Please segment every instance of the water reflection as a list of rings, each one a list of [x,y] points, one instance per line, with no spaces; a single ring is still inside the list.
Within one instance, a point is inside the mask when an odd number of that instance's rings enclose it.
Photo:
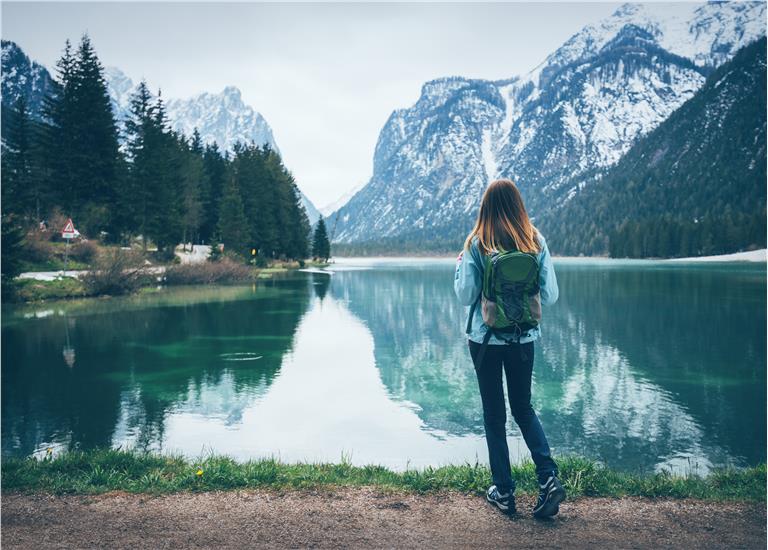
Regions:
[[[3,454],[26,455],[52,443],[88,448],[130,441],[142,447],[155,448],[162,444],[168,413],[183,403],[197,400],[212,412],[217,408],[211,402],[218,400],[220,412],[234,418],[254,394],[264,393],[278,372],[284,354],[289,350],[297,324],[308,306],[309,290],[305,279],[223,290],[223,301],[215,301],[210,289],[172,291],[152,307],[138,307],[133,299],[112,300],[109,308],[96,303],[96,314],[75,308],[76,314],[44,316],[22,324],[12,317],[2,330],[2,432]],[[78,349],[76,368],[62,367],[61,349]],[[234,357],[259,357],[253,361],[230,361]]]
[[[765,460],[765,331],[764,272],[751,267],[703,268],[615,262],[603,265],[559,264],[562,300],[545,313],[544,336],[537,349],[534,384],[534,404],[544,423],[555,451],[587,455],[615,467],[631,469],[671,468],[706,472],[712,465],[751,464]],[[474,375],[461,331],[464,310],[456,304],[446,266],[426,265],[419,269],[382,265],[367,272],[340,270],[333,278],[332,292],[368,325],[374,335],[377,365],[392,397],[413,403],[427,426],[457,434],[482,434],[481,413]],[[510,421],[511,436],[519,443],[519,433]]]
[[[374,341],[368,328],[340,302],[318,296],[298,327],[293,348],[285,357],[279,374],[266,392],[255,399],[246,399],[235,427],[237,437],[221,429],[227,420],[200,406],[200,400],[182,400],[168,416],[163,440],[165,449],[196,455],[207,448],[227,448],[227,454],[244,459],[256,456],[275,456],[287,461],[338,461],[345,457],[358,464],[382,464],[398,468],[451,462],[458,456],[473,460],[482,454],[484,443],[479,437],[465,438],[428,429],[412,408],[403,406],[390,399],[374,364]],[[210,390],[215,394],[228,390],[226,384],[220,383]]]
[[[341,269],[332,276],[332,292],[334,297],[343,301],[354,314],[363,320],[374,335],[376,364],[382,380],[393,398],[417,405],[420,416],[428,427],[456,434],[482,434],[482,413],[477,384],[461,328],[464,311],[453,294],[452,278],[443,265],[431,265],[406,269],[382,265],[367,271]]]
[[[398,468],[486,460],[480,400],[462,329],[464,310],[452,296],[452,262],[415,261],[405,264],[334,266],[328,270],[309,270],[251,286],[172,289],[150,296],[4,309],[2,339],[2,453],[26,456],[52,445],[58,448],[122,445],[196,455],[209,449],[243,459],[275,454],[285,460],[338,460],[345,454],[358,464],[379,463]],[[712,466],[752,464],[765,460],[765,271],[754,268],[609,262],[557,264],[562,299],[545,313],[544,335],[535,352],[534,400],[556,453],[584,454],[617,468],[647,470],[662,468],[705,471]],[[510,420],[510,447],[516,462],[528,455],[521,437]]]
[[[560,399],[581,405],[560,435],[574,450],[591,449],[593,455],[630,467],[641,467],[651,457],[662,464],[694,463],[706,468],[708,464],[752,464],[765,460],[765,333],[765,272],[756,267],[731,266],[726,268],[624,266],[595,270],[578,264],[561,266],[562,301],[551,311],[539,371],[551,380],[550,386],[561,394],[542,401],[543,415],[552,425],[565,427]]]

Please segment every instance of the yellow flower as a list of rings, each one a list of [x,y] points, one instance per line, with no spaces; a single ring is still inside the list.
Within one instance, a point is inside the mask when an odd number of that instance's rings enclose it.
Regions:
[[[203,476],[204,471],[200,468],[199,468],[196,473],[197,477],[199,478]]]

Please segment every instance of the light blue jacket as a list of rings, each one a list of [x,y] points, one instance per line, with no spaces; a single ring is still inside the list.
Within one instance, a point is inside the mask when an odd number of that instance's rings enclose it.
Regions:
[[[484,270],[484,264],[477,237],[474,237],[469,250],[463,251],[458,258],[455,272],[454,289],[459,301],[468,308],[467,317],[471,306],[478,297],[482,289]],[[538,258],[540,269],[540,295],[542,305],[550,305],[555,303],[559,294],[556,277],[551,257],[544,237],[537,231],[537,237],[541,247]],[[473,341],[481,344],[488,328],[483,322],[480,303],[474,310],[471,333],[467,337]],[[528,336],[524,336],[519,339],[520,343],[524,343],[536,340],[541,335],[540,326],[528,331]],[[488,343],[502,345],[507,343],[492,335]],[[466,328],[466,322],[461,330]]]

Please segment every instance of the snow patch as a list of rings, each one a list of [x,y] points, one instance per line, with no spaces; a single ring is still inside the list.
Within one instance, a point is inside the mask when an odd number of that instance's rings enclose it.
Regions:
[[[493,148],[493,144],[492,129],[483,129],[481,148],[483,165],[488,182],[489,182],[495,179],[498,173],[498,167]]]
[[[768,250],[764,249],[720,255],[671,259],[666,261],[673,262],[757,262],[766,263]]]

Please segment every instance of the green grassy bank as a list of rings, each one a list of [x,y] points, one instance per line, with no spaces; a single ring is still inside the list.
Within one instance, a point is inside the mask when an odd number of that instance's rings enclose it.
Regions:
[[[395,472],[380,466],[355,467],[345,460],[337,464],[285,464],[271,458],[240,463],[226,457],[211,456],[195,461],[182,458],[117,450],[97,450],[85,452],[72,452],[50,459],[4,459],[2,463],[2,488],[4,492],[97,493],[117,490],[135,493],[158,493],[256,488],[298,488],[369,485],[384,489],[423,492],[450,490],[482,494],[490,483],[490,473],[486,466],[469,464]],[[766,464],[746,469],[717,470],[706,477],[660,474],[645,475],[616,472],[581,457],[559,457],[562,482],[571,496],[631,496],[763,501],[766,497]],[[532,493],[537,490],[533,464],[512,467],[519,493]]]
[[[175,265],[167,266],[169,269],[168,276],[163,279],[161,274],[147,274],[138,283],[135,289],[125,289],[126,294],[156,292],[159,284],[165,286],[172,286],[206,284],[237,284],[272,278],[276,275],[281,274],[304,267],[311,268],[319,268],[328,267],[328,263],[307,260],[303,262],[293,261],[274,261],[267,267],[255,267],[237,264],[236,269],[225,270],[217,269],[218,264],[211,262],[197,264]],[[9,300],[19,302],[38,302],[79,298],[96,298],[108,295],[94,290],[78,277],[62,277],[49,281],[29,279],[17,279],[10,282],[7,291]]]

